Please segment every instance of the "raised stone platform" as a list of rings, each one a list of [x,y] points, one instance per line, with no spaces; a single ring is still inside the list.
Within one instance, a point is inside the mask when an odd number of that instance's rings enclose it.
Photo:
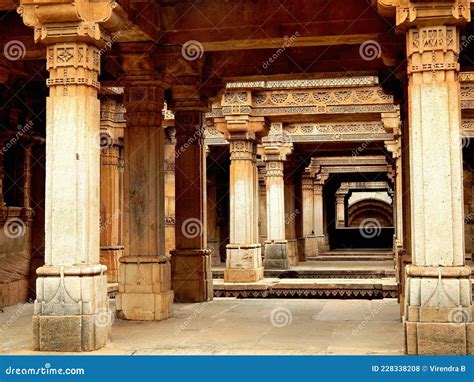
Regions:
[[[393,298],[397,297],[397,286],[394,278],[375,279],[288,279],[266,278],[262,280],[254,283],[227,283],[220,279],[214,279],[214,297],[255,298],[303,298],[372,299]]]

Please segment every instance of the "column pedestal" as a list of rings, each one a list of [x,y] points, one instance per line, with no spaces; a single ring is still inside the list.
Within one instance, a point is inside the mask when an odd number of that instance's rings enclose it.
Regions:
[[[179,295],[175,296],[178,302],[200,302],[212,300],[213,292],[213,287],[211,265],[211,249],[198,250],[188,249],[176,250],[171,250],[173,283],[173,289],[179,291]]]
[[[88,266],[66,266],[62,267],[48,266],[38,268],[37,273],[36,289],[37,296],[35,302],[33,321],[33,350],[44,351],[76,352],[96,350],[104,346],[109,340],[113,314],[108,307],[106,267],[99,264]]]
[[[261,245],[259,244],[240,245],[232,244],[226,245],[227,253],[226,268],[224,272],[224,280],[227,282],[255,282],[261,280],[263,277],[264,270],[262,263]]]
[[[288,250],[288,244],[287,240],[278,241],[274,241],[265,243],[265,258],[263,262],[264,268],[269,269],[289,269]]]
[[[116,297],[116,302],[117,316],[122,319],[133,320],[164,320],[170,317],[172,310],[172,306],[174,295],[171,289],[171,266],[169,260],[166,256],[128,256],[120,258],[119,280],[120,278],[119,291]]]

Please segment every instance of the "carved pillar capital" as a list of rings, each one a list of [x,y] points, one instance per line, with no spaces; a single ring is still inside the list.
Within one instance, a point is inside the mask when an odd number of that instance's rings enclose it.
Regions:
[[[124,103],[127,111],[126,115],[127,127],[140,126],[153,126],[160,127],[163,118],[162,111],[164,104],[163,88],[156,84],[149,84],[135,83],[125,88]]]
[[[80,41],[102,47],[111,41],[109,34],[120,31],[124,27],[126,20],[126,15],[118,3],[111,1],[76,1],[59,3],[51,0],[22,0],[17,10],[23,19],[24,24],[34,29],[35,42],[40,42],[48,45],[52,43],[69,43],[73,40]]]
[[[243,114],[241,115],[227,115],[224,117],[214,119],[218,131],[224,134],[225,139],[230,140],[248,140],[259,141],[261,137],[268,135],[269,127],[268,123],[264,117],[255,117]]]
[[[175,112],[175,128],[178,146],[183,139],[187,140],[192,139],[192,143],[198,143],[203,144],[204,140],[204,123],[203,112],[200,110],[194,110],[180,109]]]
[[[411,81],[429,83],[437,81],[458,81],[454,77],[459,70],[458,58],[459,52],[459,33],[456,26],[447,26],[440,25],[407,30],[407,49],[408,65],[407,72]]]
[[[427,1],[405,0],[372,0],[376,3],[379,13],[384,16],[395,17],[395,22],[398,28],[402,29],[413,26],[432,25],[441,23],[445,25],[460,25],[470,21],[470,0],[445,0]]]

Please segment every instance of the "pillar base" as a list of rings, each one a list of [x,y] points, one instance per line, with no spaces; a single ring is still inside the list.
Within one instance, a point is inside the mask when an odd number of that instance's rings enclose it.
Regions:
[[[321,254],[325,252],[329,251],[330,247],[329,244],[329,240],[328,235],[317,235],[316,238],[317,243],[316,247],[317,246],[316,250],[317,254]]]
[[[405,350],[407,355],[474,355],[474,323],[451,323],[429,322],[405,322]]]
[[[224,272],[224,282],[255,282],[263,279],[263,271],[261,251],[261,244],[251,244],[245,245],[229,244],[227,247],[227,253],[226,268]]]
[[[270,242],[265,243],[265,257],[263,263],[265,269],[289,269],[288,252],[288,243],[286,240],[280,242],[276,241]]]
[[[192,249],[180,250],[176,249],[171,251],[172,279],[172,288],[174,292],[174,298],[176,302],[204,302],[213,300],[213,286],[211,264],[211,250],[207,249]]]
[[[102,348],[109,340],[113,315],[109,308],[109,300],[107,296],[107,279],[105,275],[106,267],[99,264],[87,266],[66,266],[60,267],[46,266],[37,269],[37,297],[35,303],[33,319],[33,349],[39,351],[50,351],[71,352],[90,351]]]
[[[211,264],[212,266],[216,266],[221,264],[220,254],[219,241],[217,240],[208,240],[208,246],[211,251]]]
[[[100,263],[105,265],[107,268],[107,281],[110,283],[117,283],[119,276],[119,269],[120,259],[124,253],[124,246],[118,246],[116,247],[101,247],[100,258]]]
[[[288,257],[289,265],[291,266],[298,265],[299,261],[298,252],[298,247],[297,240],[295,239],[289,239],[288,242]]]
[[[317,255],[318,253],[318,244],[316,236],[307,236],[305,237],[304,238],[304,254],[305,260],[309,258],[309,257],[313,257]]]
[[[128,320],[150,321],[155,320],[164,320],[170,317],[172,311],[172,307],[174,295],[171,289],[171,267],[169,258],[162,256],[127,256],[120,259],[121,264],[119,274],[119,292],[116,297],[116,303],[117,317]]]

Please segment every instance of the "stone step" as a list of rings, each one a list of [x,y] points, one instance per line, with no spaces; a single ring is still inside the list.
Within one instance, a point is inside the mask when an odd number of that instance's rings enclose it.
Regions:
[[[266,278],[262,280],[254,283],[227,283],[220,279],[214,279],[214,297],[257,298],[316,298],[329,299],[333,298],[340,299],[372,299],[397,298],[397,286],[394,278],[371,279],[284,279]]]
[[[361,261],[384,261],[393,260],[393,255],[380,255],[376,254],[372,255],[363,254],[357,255],[341,255],[331,254],[329,255],[326,254],[322,255],[307,257],[307,261],[356,261],[354,262]]]
[[[109,298],[115,298],[115,297],[118,292],[119,288],[119,284],[117,283],[107,283],[107,290]]]
[[[268,278],[276,278],[283,279],[281,278],[298,279],[309,279],[313,278],[318,279],[324,278],[331,279],[337,278],[346,279],[374,279],[391,277],[395,276],[395,269],[301,269],[279,270],[274,270],[264,269],[264,276]],[[213,278],[218,279],[223,279],[224,273],[224,269],[213,269]]]

